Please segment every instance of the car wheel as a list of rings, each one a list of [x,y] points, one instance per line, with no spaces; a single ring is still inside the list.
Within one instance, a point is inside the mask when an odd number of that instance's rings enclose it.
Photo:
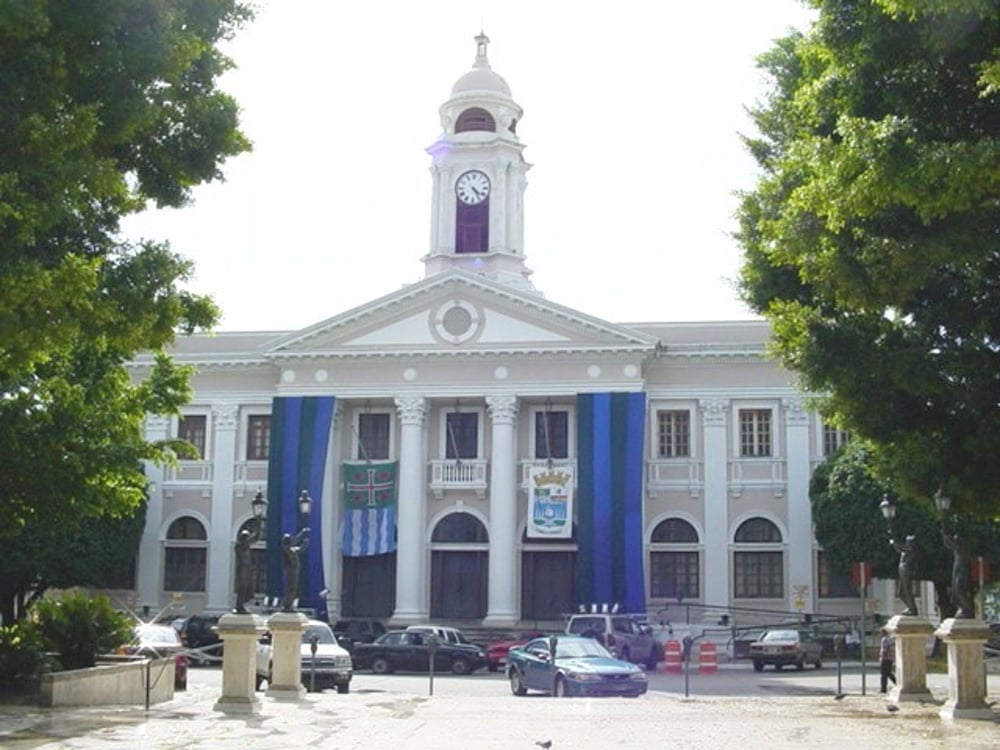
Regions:
[[[804,655],[796,664],[796,668],[799,672],[800,671],[804,670],[805,666],[805,660]]]
[[[524,696],[527,691],[522,682],[520,674],[516,668],[512,668],[509,673],[509,681],[512,694],[516,696]]]
[[[465,675],[470,673],[471,669],[471,665],[466,659],[460,658],[453,659],[451,666],[451,670],[453,674],[460,675]]]
[[[391,666],[388,660],[383,657],[377,657],[372,660],[371,669],[373,673],[382,675],[391,673]]]
[[[762,672],[764,668],[764,664],[761,661],[755,660],[753,664],[754,671],[758,672]]]
[[[338,694],[348,694],[350,690],[350,686],[349,683],[341,683],[337,685],[337,690]]]
[[[556,679],[554,689],[554,695],[557,697],[567,697],[568,695],[565,678],[559,675]]]

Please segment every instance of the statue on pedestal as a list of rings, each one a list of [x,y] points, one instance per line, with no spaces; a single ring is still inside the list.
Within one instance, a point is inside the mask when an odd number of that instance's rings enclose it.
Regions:
[[[306,526],[294,537],[287,533],[283,535],[281,545],[282,562],[285,582],[285,591],[282,610],[289,613],[294,611],[295,600],[299,597],[299,588],[300,554],[308,547],[308,537],[310,529]]]
[[[247,614],[246,603],[254,597],[254,585],[251,546],[261,538],[263,523],[258,519],[253,535],[246,528],[239,532],[235,546],[235,594],[236,598],[234,612],[238,614]]]
[[[970,591],[970,552],[968,544],[957,530],[950,534],[942,525],[942,537],[945,547],[953,552],[953,563],[951,583],[951,599],[956,608],[956,617],[962,619],[975,618],[975,610]]]
[[[891,537],[889,542],[895,550],[900,553],[898,568],[898,595],[905,605],[905,609],[901,614],[911,616],[917,616],[918,610],[915,599],[913,580],[916,550],[914,535],[907,535],[902,543]]]

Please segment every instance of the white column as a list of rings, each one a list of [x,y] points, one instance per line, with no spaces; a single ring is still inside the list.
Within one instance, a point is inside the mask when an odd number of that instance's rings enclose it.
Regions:
[[[340,496],[341,468],[335,457],[340,455],[340,438],[343,413],[342,403],[339,399],[335,401],[330,440],[328,445],[322,502],[321,538],[328,542],[324,544],[323,567],[324,579],[327,592],[325,596],[328,614],[332,622],[341,615],[342,565],[342,539],[338,532],[340,526],[342,509],[339,500]]]
[[[211,456],[213,465],[212,496],[212,518],[209,542],[206,610],[219,611],[231,609],[233,596],[232,568],[235,538],[233,526],[234,476],[238,414],[238,406],[234,404],[213,404],[213,447]]]
[[[809,492],[810,468],[809,435],[809,418],[801,399],[783,399],[786,431],[786,468],[787,486],[786,495],[789,537],[787,541],[788,557],[787,561],[788,579],[786,594],[793,606],[797,607],[796,599],[804,598],[804,612],[815,612],[816,593],[812,584],[814,577],[813,530]]]
[[[718,606],[729,606],[731,596],[728,527],[728,462],[727,418],[729,407],[729,400],[715,399],[700,401],[704,442],[704,522],[705,528],[704,551],[704,584],[703,603]]]
[[[148,503],[144,528],[139,549],[137,583],[138,603],[138,611],[142,612],[143,608],[148,606],[151,612],[158,612],[163,603],[160,600],[162,574],[163,546],[160,542],[160,531],[163,520],[163,488],[165,472],[162,465],[146,463],[145,470],[150,483]],[[170,422],[167,417],[155,416],[147,418],[145,432],[146,439],[151,442],[167,440]]]
[[[492,421],[490,472],[490,528],[488,610],[483,625],[501,627],[515,624],[519,618],[517,605],[515,580],[517,567],[516,552],[517,511],[516,458],[516,439],[515,426],[518,407],[516,396],[510,395],[487,396],[486,401]]]
[[[401,423],[398,507],[398,532],[396,588],[396,608],[392,618],[394,624],[416,623],[426,620],[429,615],[426,596],[424,531],[426,523],[426,455],[424,431],[427,403],[423,397],[408,397],[395,400]]]

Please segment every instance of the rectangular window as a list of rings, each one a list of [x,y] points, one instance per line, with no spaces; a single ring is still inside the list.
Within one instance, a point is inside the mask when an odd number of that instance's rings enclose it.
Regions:
[[[673,599],[682,598],[700,598],[699,575],[699,553],[695,551],[655,551],[650,554],[650,593],[652,597]]]
[[[358,415],[358,445],[356,458],[360,460],[387,460],[390,456],[390,437],[391,421],[389,413],[363,413]]]
[[[455,412],[446,414],[446,459],[470,459],[478,457],[478,414],[471,412]]]
[[[178,547],[167,547],[165,551],[164,590],[173,591],[201,592],[205,591],[205,576],[207,556],[206,548]]]
[[[250,415],[248,419],[246,455],[247,460],[256,461],[267,460],[269,456],[271,415]]]
[[[755,551],[753,552],[734,552],[734,571],[735,575],[734,596],[738,598],[770,598],[779,599],[784,597],[783,574],[783,552]]]
[[[857,598],[860,592],[854,587],[850,574],[831,573],[828,559],[824,551],[817,551],[818,594],[820,598]]]
[[[771,412],[767,409],[739,410],[740,434],[740,455],[744,457],[770,457],[772,453]]]
[[[207,420],[205,415],[184,415],[179,418],[178,429],[178,438],[186,441],[192,444],[197,451],[199,457],[203,459],[206,455],[205,451],[206,443],[206,426]]]
[[[685,410],[657,411],[657,434],[658,458],[688,457],[690,453],[690,421],[689,412]]]
[[[849,433],[827,424],[823,424],[823,456],[829,456],[834,453],[848,441],[849,437]]]
[[[564,459],[569,457],[568,412],[564,411],[535,412],[535,459]]]

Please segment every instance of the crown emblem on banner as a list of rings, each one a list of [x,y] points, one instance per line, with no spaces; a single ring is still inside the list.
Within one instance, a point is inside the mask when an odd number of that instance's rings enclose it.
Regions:
[[[536,485],[554,484],[559,485],[566,484],[571,476],[566,472],[554,470],[549,470],[534,475],[533,480]]]

